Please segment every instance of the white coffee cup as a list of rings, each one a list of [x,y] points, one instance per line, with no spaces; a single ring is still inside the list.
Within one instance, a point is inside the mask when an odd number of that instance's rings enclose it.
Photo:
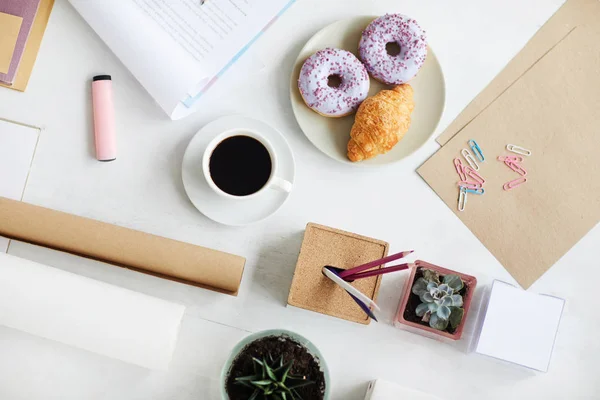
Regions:
[[[203,155],[202,166],[204,176],[210,188],[219,195],[226,198],[240,200],[245,200],[256,197],[268,190],[273,189],[288,193],[292,191],[293,186],[291,182],[277,176],[278,166],[277,156],[271,143],[263,136],[259,133],[255,131],[247,129],[233,129],[222,133],[215,137],[207,146]],[[271,161],[271,172],[269,178],[262,188],[255,192],[247,195],[239,196],[230,194],[224,191],[217,186],[212,178],[210,170],[210,160],[213,153],[218,146],[226,139],[238,136],[244,136],[252,138],[261,143],[268,151]]]

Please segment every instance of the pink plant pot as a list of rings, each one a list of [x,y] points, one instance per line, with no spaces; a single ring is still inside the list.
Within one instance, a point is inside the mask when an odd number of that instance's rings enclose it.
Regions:
[[[462,335],[464,327],[469,311],[477,283],[477,279],[473,276],[461,273],[438,266],[419,260],[417,260],[405,285],[403,296],[400,302],[396,318],[396,322],[413,328],[422,330],[434,335],[453,340],[459,340]],[[436,271],[441,275],[447,275],[451,274],[458,275],[462,280],[467,288],[466,294],[463,299],[463,303],[464,315],[461,323],[453,334],[435,329],[429,326],[406,320],[403,316],[408,303],[409,299],[412,294],[412,287],[414,283],[418,268],[422,268]]]

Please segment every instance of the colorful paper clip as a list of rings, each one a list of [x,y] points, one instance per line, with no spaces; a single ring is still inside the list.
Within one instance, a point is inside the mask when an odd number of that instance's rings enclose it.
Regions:
[[[458,173],[460,180],[465,181],[467,180],[466,177],[464,170],[464,166],[461,161],[460,158],[455,158],[454,161],[454,165],[457,173]]]
[[[477,143],[474,139],[472,139],[468,141],[468,143],[472,151],[480,162],[484,162],[485,160],[484,154],[483,154],[481,149]]]
[[[459,187],[462,188],[473,190],[478,190],[482,188],[482,186],[481,184],[477,182],[465,181],[459,181],[458,184]]]
[[[531,156],[532,154],[531,150],[529,150],[520,146],[515,145],[511,144],[506,144],[506,149],[511,152],[525,156]]]
[[[483,195],[485,192],[486,191],[482,188],[478,189],[466,189],[466,192],[478,195]]]
[[[481,184],[481,185],[485,184],[485,180],[477,171],[472,168],[467,166],[464,169],[465,174],[476,182]]]
[[[458,204],[458,211],[463,212],[465,209],[467,201],[467,189],[463,187],[461,187],[459,191]]]
[[[503,187],[505,191],[511,190],[519,186],[527,181],[527,178],[523,176],[521,177],[516,179],[505,183]]]
[[[510,156],[498,156],[498,161],[502,161],[503,162],[508,161],[519,162],[517,163],[523,162],[523,157],[519,156],[512,156],[508,155]]]
[[[528,175],[527,174],[527,172],[518,162],[514,161],[505,160],[504,162],[509,168],[515,172],[516,172],[522,176]]]
[[[477,162],[469,150],[464,148],[461,152],[462,155],[466,161],[474,170],[478,171],[480,168]]]

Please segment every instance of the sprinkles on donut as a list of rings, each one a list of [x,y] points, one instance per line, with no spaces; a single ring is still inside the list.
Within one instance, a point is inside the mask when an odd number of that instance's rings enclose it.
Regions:
[[[315,53],[305,61],[301,69],[298,84],[299,90],[307,106],[316,112],[327,117],[342,117],[354,113],[368,94],[370,85],[369,77],[366,68],[355,55],[345,50],[333,48],[326,48]]]
[[[401,14],[387,14],[376,19],[367,26],[362,35],[359,45],[360,58],[373,78],[385,84],[396,85],[406,83],[414,77],[422,66],[427,56],[427,43],[426,34],[415,20]],[[399,46],[399,52],[392,54],[388,49],[389,44]]]

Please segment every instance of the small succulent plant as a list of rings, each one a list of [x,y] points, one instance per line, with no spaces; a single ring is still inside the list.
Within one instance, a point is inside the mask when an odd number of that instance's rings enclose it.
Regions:
[[[253,357],[254,369],[254,375],[235,378],[236,384],[242,385],[252,390],[247,400],[303,400],[296,389],[316,383],[313,381],[307,380],[306,377],[295,376],[290,374],[294,360],[284,363],[283,355],[277,361],[269,354],[269,363],[264,357],[261,361]]]
[[[412,292],[419,297],[422,303],[417,306],[416,311],[417,316],[422,317],[422,322],[428,322],[431,327],[441,331],[445,331],[449,324],[454,330],[459,326],[463,318],[464,313],[463,304],[463,299],[459,292],[463,288],[464,284],[460,277],[456,275],[444,275],[441,282],[438,272],[426,269],[422,271],[424,276],[417,279],[412,288]]]

